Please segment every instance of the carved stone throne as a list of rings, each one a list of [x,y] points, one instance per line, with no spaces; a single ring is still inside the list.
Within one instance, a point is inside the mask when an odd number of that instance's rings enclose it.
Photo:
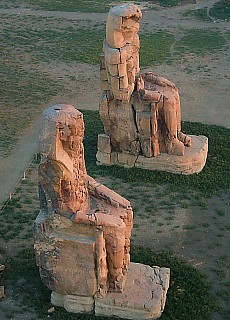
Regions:
[[[160,316],[164,308],[169,281],[169,269],[156,267],[152,268],[143,264],[130,263],[130,240],[133,214],[130,202],[87,175],[85,166],[83,142],[84,132],[83,115],[70,105],[56,105],[45,110],[43,114],[40,140],[41,160],[39,167],[39,182],[40,212],[35,222],[35,250],[37,263],[42,281],[52,291],[51,301],[54,305],[63,307],[70,312],[93,312],[97,315],[125,317],[131,319],[153,319]]]
[[[139,49],[140,45],[138,36],[139,22],[142,16],[141,10],[135,5],[127,3],[113,7],[109,12],[106,25],[106,36],[103,47],[103,52],[101,56],[100,73],[102,96],[100,104],[100,116],[104,126],[104,134],[98,135],[98,142],[97,163],[109,165],[116,164],[131,167],[135,166],[152,170],[161,170],[176,173],[190,174],[201,171],[206,161],[208,143],[206,137],[186,135],[181,130],[180,96],[177,88],[174,83],[151,72],[147,73],[140,73],[139,64]]]

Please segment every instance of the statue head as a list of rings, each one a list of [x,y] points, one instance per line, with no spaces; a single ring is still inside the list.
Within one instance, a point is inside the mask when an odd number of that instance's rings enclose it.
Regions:
[[[68,167],[73,167],[70,164],[73,159],[79,156],[79,154],[83,152],[84,125],[82,113],[77,110],[71,105],[64,105],[60,104],[48,108],[43,112],[42,123],[42,128],[40,138],[40,149],[42,157],[45,157],[54,160],[60,161]]]
[[[81,113],[71,106],[67,106],[61,109],[56,118],[57,137],[62,144],[63,148],[68,155],[73,158],[77,156],[80,150],[78,147],[82,145],[84,136],[84,126],[83,117]]]
[[[41,162],[39,166],[39,180],[46,195],[52,202],[53,209],[71,212],[75,212],[79,210],[87,211],[89,206],[88,199],[88,192],[85,179],[86,173],[83,142],[84,134],[84,129],[83,114],[70,105],[64,105],[60,104],[48,108],[43,112],[42,121],[42,127],[40,139]]]
[[[137,33],[139,29],[139,20],[141,19],[142,15],[141,11],[139,7],[133,4],[128,3],[126,4],[118,5],[110,9],[107,19],[106,28],[106,40],[108,44],[111,48],[121,48],[125,45],[133,42],[135,37],[137,37]]]

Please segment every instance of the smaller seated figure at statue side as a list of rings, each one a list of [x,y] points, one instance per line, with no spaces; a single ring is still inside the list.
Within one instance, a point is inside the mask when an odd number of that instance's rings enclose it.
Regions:
[[[93,225],[103,231],[105,241],[106,253],[106,261],[108,272],[107,286],[109,291],[122,291],[130,260],[129,250],[132,225],[132,210],[129,202],[111,190],[101,184],[96,182],[93,178],[87,175],[85,164],[83,143],[84,133],[84,128],[83,115],[71,105],[58,105],[46,109],[43,115],[43,125],[41,137],[40,136],[41,161],[39,165],[39,180],[40,206],[42,211],[48,211],[48,202],[51,201],[51,211],[65,217],[78,224]]]
[[[106,26],[106,37],[103,48],[103,54],[101,58],[101,85],[103,92],[100,107],[100,115],[104,125],[105,133],[109,135],[111,139],[111,143],[114,150],[120,151],[124,150],[134,154],[142,154],[147,157],[157,156],[162,152],[171,154],[180,155],[184,154],[185,146],[191,146],[191,139],[181,131],[181,123],[180,100],[178,89],[175,84],[165,78],[156,76],[154,73],[139,73],[139,48],[140,46],[138,33],[139,27],[139,22],[142,16],[141,10],[135,4],[123,4],[112,8],[108,15]],[[142,126],[147,123],[146,128]]]
[[[155,150],[154,155],[160,154],[160,150],[169,154],[184,155],[185,146],[190,147],[191,145],[191,138],[181,131],[181,118],[180,99],[178,89],[172,82],[162,77],[159,77],[151,72],[140,74],[136,79],[136,91],[142,104],[150,103],[154,105],[153,110],[154,115],[152,121],[152,126],[155,127],[155,133],[153,129],[152,139],[154,140],[158,130],[158,143],[155,143]],[[135,102],[135,92],[133,97],[130,100]],[[161,149],[159,146],[161,143]]]

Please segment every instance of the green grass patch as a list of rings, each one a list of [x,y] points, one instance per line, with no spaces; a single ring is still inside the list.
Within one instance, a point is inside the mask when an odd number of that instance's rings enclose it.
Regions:
[[[206,29],[194,29],[187,31],[185,35],[181,38],[182,39],[176,43],[175,50],[180,54],[188,53],[193,53],[197,55],[204,55],[214,51],[224,49],[225,45],[226,45],[226,41],[219,31],[215,31]]]
[[[67,28],[53,29],[52,21],[48,22],[44,20],[47,25],[44,29],[41,25],[40,29],[26,26],[21,23],[19,28],[13,28],[10,25],[6,27],[3,33],[3,51],[5,56],[14,55],[16,59],[19,54],[22,60],[26,56],[30,55],[32,63],[41,62],[48,62],[56,60],[67,63],[72,61],[77,62],[83,62],[93,64],[99,64],[99,57],[102,50],[103,42],[105,35],[105,26],[102,30],[101,26],[96,26],[90,29],[86,28],[69,27]],[[170,55],[170,47],[174,41],[174,37],[171,33],[164,31],[160,31],[152,34],[140,34],[141,47],[140,52],[140,57],[141,65],[144,66],[150,65],[156,63],[161,63],[169,59]],[[42,21],[38,20],[40,24]]]
[[[183,16],[188,17],[194,17],[199,20],[201,21],[208,22],[212,22],[213,20],[208,16],[207,12],[207,8],[206,7],[204,8],[193,10],[188,10],[183,13]]]
[[[218,20],[223,20],[230,21],[230,4],[229,0],[220,0],[220,1],[214,4],[210,10],[209,13],[214,19]]]
[[[95,157],[97,150],[97,135],[103,132],[103,127],[98,112],[94,111],[82,111],[84,115],[85,125],[86,129],[84,142],[85,148],[85,155],[88,173],[91,175],[113,176],[122,180],[125,182],[137,182],[144,183],[148,182],[152,184],[170,184],[174,191],[179,191],[184,193],[188,190],[193,189],[201,191],[203,195],[215,193],[219,190],[224,189],[228,189],[230,186],[230,167],[229,163],[230,155],[230,148],[229,144],[230,138],[230,130],[219,126],[196,123],[183,122],[182,127],[183,131],[190,134],[201,135],[206,135],[209,139],[209,149],[207,162],[201,173],[190,175],[176,175],[171,173],[150,171],[137,168],[131,168],[129,169],[117,166],[97,166]]]
[[[179,0],[157,0],[157,1],[161,6],[166,7],[170,7],[177,6],[179,4]]]
[[[10,4],[3,2],[0,6],[4,8],[23,6],[32,7],[36,9],[50,11],[76,12],[92,12],[99,13],[108,12],[110,8],[120,3],[124,3],[124,1],[116,1],[116,4],[110,0],[67,0],[69,1],[61,0],[48,0],[50,1],[44,0],[12,0]],[[153,0],[148,3],[158,4],[164,7],[171,7],[179,5],[179,0]],[[139,1],[135,4],[141,4],[142,1]]]
[[[75,0],[67,0],[69,1],[61,0],[48,0],[50,1],[44,0],[14,0],[12,2],[14,6],[26,5],[30,7],[33,6],[33,8],[41,10],[52,11],[75,12],[106,12],[109,10],[111,1],[109,0]]]
[[[34,29],[30,28],[16,29],[12,30],[10,27],[4,31],[3,38],[5,55],[12,51],[14,54],[31,55],[31,62],[47,62],[57,60],[64,62],[69,62],[73,61],[78,62],[95,63],[99,63],[99,57],[102,49],[105,32],[101,30],[93,29],[75,29],[71,27],[66,29],[59,30],[45,29]],[[16,45],[16,52],[15,48]]]
[[[174,41],[174,37],[171,33],[164,31],[160,31],[152,34],[140,34],[140,41],[141,45],[140,52],[140,62],[141,66],[147,66],[152,65],[156,63],[161,63],[167,61],[170,57],[170,48]]]
[[[38,206],[38,198],[34,199],[30,196],[26,195],[26,192],[24,188],[23,195],[22,199],[15,194],[14,193],[11,200],[8,200],[4,203],[0,213],[0,237],[6,241],[13,239],[22,237],[25,232],[29,230],[31,233],[34,219],[38,213],[34,208]],[[36,191],[33,192],[36,193]]]
[[[0,144],[0,151],[1,155],[7,155],[15,145],[18,137],[23,131],[35,118],[40,116],[40,111],[39,106],[47,101],[58,93],[61,89],[60,85],[48,76],[37,72],[26,71],[21,68],[19,64],[6,61],[0,65],[0,90],[1,102],[0,115],[1,121]]]
[[[101,51],[104,35],[103,31],[99,32],[97,30],[81,29],[76,31],[73,27],[64,29],[53,30],[53,20],[42,18],[35,19],[31,18],[22,19],[19,17],[13,17],[12,25],[7,22],[7,18],[4,15],[4,29],[2,32],[2,46],[0,52],[0,58],[3,62],[0,66],[0,86],[1,104],[0,113],[2,129],[0,135],[0,151],[2,155],[7,156],[15,146],[18,137],[23,131],[36,117],[40,116],[41,106],[57,94],[64,91],[59,79],[53,81],[47,74],[39,73],[36,69],[36,65],[41,62],[60,61],[67,63],[73,61],[78,62],[99,63],[99,56]],[[28,70],[24,70],[22,65],[28,66]],[[37,22],[40,27],[36,28],[34,26]]]

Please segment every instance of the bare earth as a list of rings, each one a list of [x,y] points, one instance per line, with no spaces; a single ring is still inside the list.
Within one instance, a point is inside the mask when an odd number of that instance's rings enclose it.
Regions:
[[[183,257],[193,265],[206,273],[209,279],[213,283],[215,291],[221,289],[223,282],[230,282],[229,268],[230,262],[229,250],[230,236],[229,206],[230,202],[229,194],[225,194],[202,200],[204,204],[200,205],[187,200],[185,208],[175,208],[176,214],[170,213],[170,208],[165,209],[164,200],[170,205],[170,200],[162,195],[165,189],[149,190],[149,195],[159,209],[149,220],[142,211],[142,200],[141,195],[136,199],[131,196],[138,193],[138,188],[109,179],[99,178],[104,183],[131,200],[133,206],[137,208],[134,222],[133,243],[147,245],[155,249],[170,248],[176,254]],[[229,100],[230,79],[229,70],[229,63],[230,49],[228,37],[228,48],[200,57],[188,55],[179,62],[174,62],[169,65],[165,64],[147,69],[166,77],[176,83],[180,89],[182,110],[182,120],[220,125],[230,127]],[[99,67],[82,63],[78,64],[70,64],[58,63],[44,64],[37,66],[39,70],[45,71],[54,78],[61,77],[63,82],[63,86],[68,87],[68,95],[57,96],[48,104],[61,103],[69,103],[80,109],[98,110],[100,97],[99,78]],[[200,1],[196,4],[184,5],[176,8],[164,9],[157,11],[143,11],[142,30],[170,30],[175,33],[176,37],[180,37],[180,28],[192,29],[207,28],[213,28],[225,33],[230,31],[230,24],[226,22],[201,22],[183,17],[182,13],[186,10],[200,7],[211,6],[215,1]],[[29,128],[16,147],[14,153],[8,158],[0,158],[0,203],[4,201],[17,183],[37,149],[37,124]],[[54,17],[58,19],[65,18],[61,24],[79,20],[79,24],[84,24],[84,20],[90,21],[92,24],[105,21],[106,14],[92,14],[34,11],[23,8],[0,10],[0,14],[7,14],[10,18],[17,14],[30,16]],[[227,259],[224,278],[218,279],[219,262],[223,256]],[[18,320],[27,319],[27,316],[19,314],[10,319]],[[5,320],[4,312],[0,309],[0,319]],[[213,319],[226,319],[216,314]],[[172,46],[170,55],[174,55],[174,47]],[[11,307],[9,301],[5,303],[5,307]],[[75,77],[75,81],[70,81],[70,76]],[[192,70],[191,74],[186,72],[187,68]],[[35,173],[32,179],[36,180]],[[206,66],[204,69],[199,66]]]
[[[222,21],[202,22],[195,20],[186,18],[182,15],[186,10],[205,7],[210,7],[215,1],[212,0],[208,1],[198,1],[198,4],[190,4],[168,9],[161,9],[157,11],[144,11],[143,18],[141,24],[142,30],[148,31],[169,30],[175,34],[176,38],[180,37],[180,29],[201,29],[205,28],[214,30],[218,30],[225,36],[228,46],[223,50],[200,57],[193,55],[187,55],[179,61],[174,62],[169,65],[164,64],[150,67],[146,69],[166,77],[176,83],[180,90],[181,99],[182,119],[188,121],[221,125],[226,127],[230,127],[229,98],[230,81],[229,68],[228,69],[230,52],[229,39],[225,35],[230,29],[230,23]],[[61,78],[63,82],[63,87],[68,88],[68,95],[57,96],[53,100],[49,102],[49,105],[56,103],[69,103],[80,109],[98,110],[100,97],[99,78],[99,66],[85,64],[83,63],[55,63],[42,63],[35,67],[41,71],[46,72],[55,79]],[[9,178],[10,159],[0,159],[0,203],[5,200],[12,188],[18,180],[19,171],[23,172],[28,162],[34,154],[36,141],[33,139],[33,147],[29,140],[30,135],[34,133],[31,127],[21,140],[16,150],[21,147],[23,143],[28,146],[23,158],[11,157],[16,168],[18,166],[18,173],[14,174],[12,179]],[[88,13],[50,12],[38,11],[27,9],[21,7],[16,9],[4,9],[0,10],[0,14],[7,14],[10,20],[13,15],[51,17],[57,19],[61,19],[60,23],[64,27],[72,22],[78,22],[79,26],[83,26],[90,23],[92,25],[105,22],[106,14]],[[174,54],[174,47],[172,44],[171,49],[172,58]],[[190,73],[187,72],[188,69],[193,71]]]

